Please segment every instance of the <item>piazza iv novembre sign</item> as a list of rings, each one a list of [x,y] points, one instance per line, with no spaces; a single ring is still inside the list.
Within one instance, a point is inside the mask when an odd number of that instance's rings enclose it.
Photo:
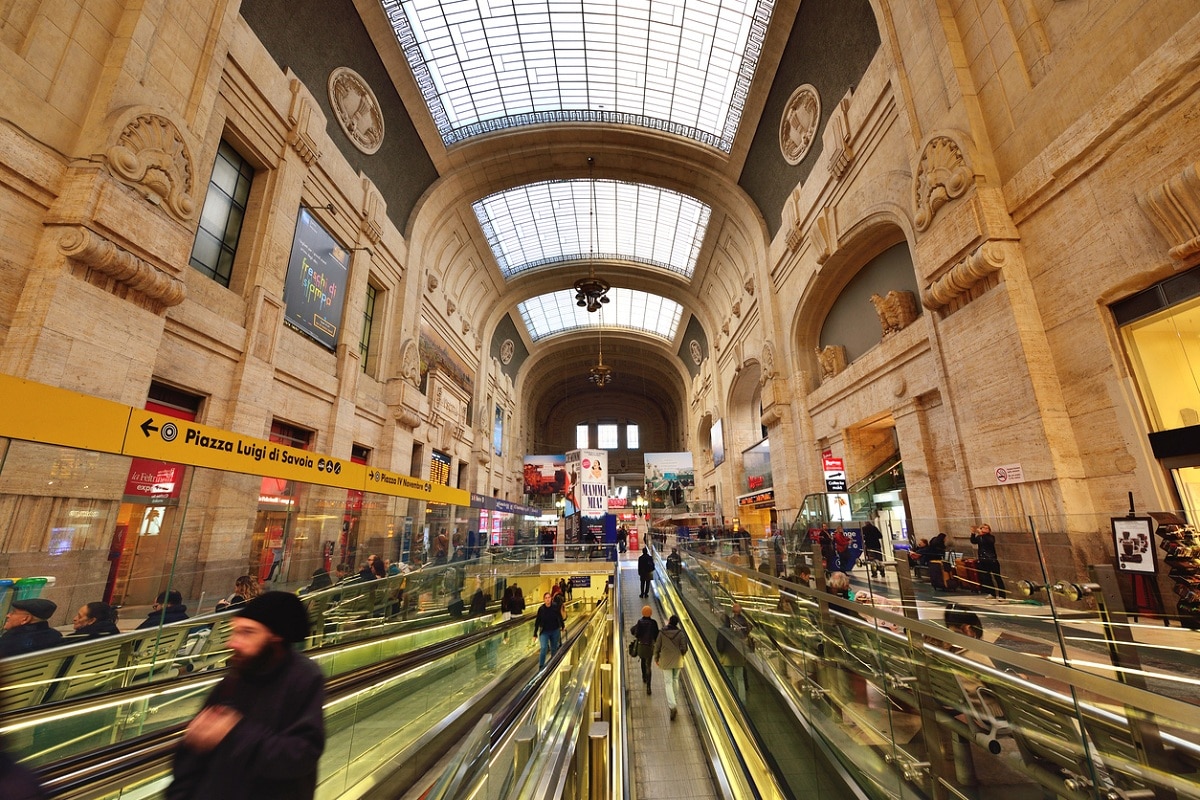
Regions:
[[[341,323],[349,264],[349,254],[312,215],[308,210],[302,207],[299,211],[285,283],[284,298],[288,323],[330,350],[336,350],[337,336]]]

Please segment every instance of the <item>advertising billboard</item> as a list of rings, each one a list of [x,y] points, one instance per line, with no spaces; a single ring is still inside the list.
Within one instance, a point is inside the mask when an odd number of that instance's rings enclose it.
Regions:
[[[350,257],[349,252],[342,248],[306,208],[301,208],[298,217],[285,281],[284,296],[286,319],[289,324],[332,351],[336,349],[337,337],[341,325]]]

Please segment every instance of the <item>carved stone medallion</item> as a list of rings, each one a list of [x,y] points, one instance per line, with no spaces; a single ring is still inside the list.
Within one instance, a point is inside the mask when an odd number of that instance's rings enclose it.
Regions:
[[[779,137],[781,152],[789,165],[798,165],[806,156],[814,140],[820,119],[820,100],[817,91],[812,85],[803,84],[794,91],[785,106],[780,125]]]
[[[695,365],[698,366],[702,363],[703,357],[702,349],[698,341],[694,339],[689,341],[689,352],[692,360]]]
[[[370,87],[358,73],[346,67],[338,67],[330,73],[328,84],[329,99],[336,118],[343,131],[358,149],[369,155],[378,151],[384,138],[384,122],[379,102]]]
[[[515,349],[515,345],[513,340],[510,338],[504,340],[501,345],[499,353],[501,362],[502,364],[507,365],[510,363],[514,355]]]

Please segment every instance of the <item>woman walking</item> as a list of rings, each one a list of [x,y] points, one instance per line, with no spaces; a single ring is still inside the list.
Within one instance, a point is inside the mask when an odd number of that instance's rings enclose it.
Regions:
[[[655,646],[655,662],[663,671],[666,697],[671,721],[675,720],[677,715],[677,699],[679,695],[679,674],[683,664],[683,656],[687,653],[689,645],[687,635],[680,627],[680,618],[673,614],[669,619],[666,627],[660,631]]]

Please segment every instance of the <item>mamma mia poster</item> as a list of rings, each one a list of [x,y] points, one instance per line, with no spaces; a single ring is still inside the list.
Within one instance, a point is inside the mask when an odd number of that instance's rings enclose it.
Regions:
[[[604,516],[608,510],[608,487],[607,450],[574,450],[566,453],[566,467],[568,488],[564,491],[567,503],[563,513],[570,517],[572,509],[576,509],[585,517],[595,518]]]

